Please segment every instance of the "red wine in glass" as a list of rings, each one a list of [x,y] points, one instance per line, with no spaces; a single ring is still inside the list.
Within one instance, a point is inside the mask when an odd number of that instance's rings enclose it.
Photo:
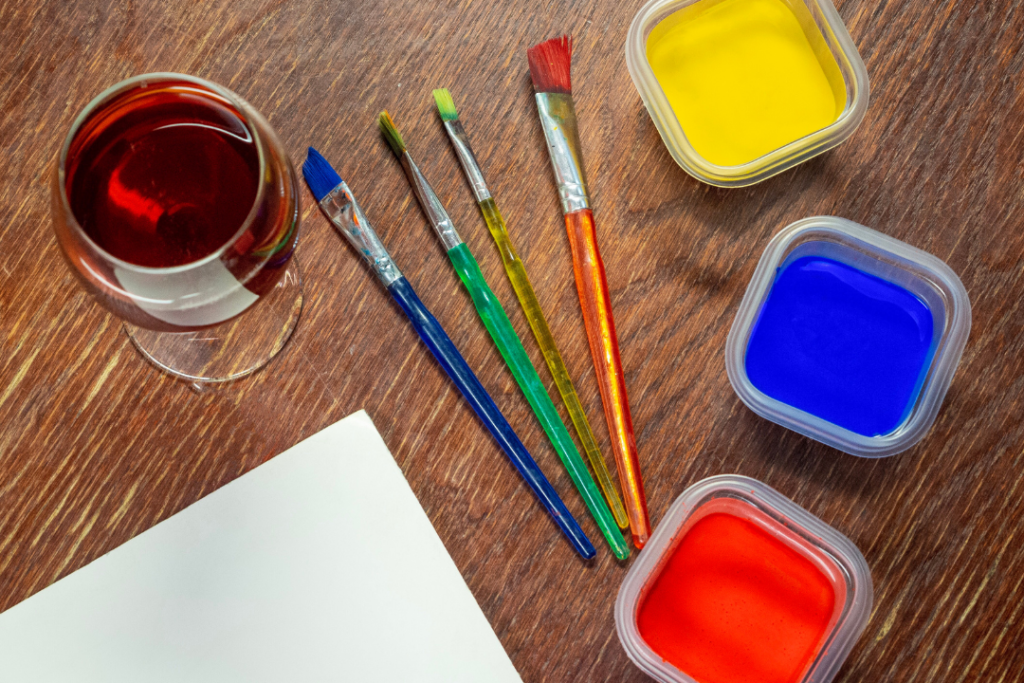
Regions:
[[[131,323],[154,330],[183,331],[219,325],[247,310],[274,286],[284,272],[295,246],[299,209],[294,172],[273,132],[262,118],[235,96],[201,80],[169,76],[133,83],[135,78],[99,97],[81,115],[69,134],[58,170],[55,204],[57,236],[70,263],[101,302]]]
[[[252,135],[236,111],[224,104],[186,93],[168,91],[153,93],[128,115],[112,118],[96,135],[95,141],[83,147],[68,170],[68,193],[73,213],[86,234],[111,255],[137,265],[158,268],[186,265],[209,255],[228,242],[244,222],[255,201],[259,185],[259,155]]]

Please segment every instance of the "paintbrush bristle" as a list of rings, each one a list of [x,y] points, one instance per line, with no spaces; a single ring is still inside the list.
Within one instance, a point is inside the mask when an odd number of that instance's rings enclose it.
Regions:
[[[570,70],[573,39],[568,34],[538,44],[528,49],[527,54],[531,78],[537,92],[562,93],[571,94]]]
[[[440,116],[443,121],[453,121],[458,119],[458,116],[454,101],[448,89],[442,88],[433,90],[433,94]]]
[[[314,147],[308,147],[307,157],[302,166],[303,175],[316,201],[319,202],[342,182],[341,177],[324,157]]]
[[[386,110],[380,113],[378,121],[381,130],[389,145],[395,154],[401,156],[406,150],[404,142],[396,126]]]

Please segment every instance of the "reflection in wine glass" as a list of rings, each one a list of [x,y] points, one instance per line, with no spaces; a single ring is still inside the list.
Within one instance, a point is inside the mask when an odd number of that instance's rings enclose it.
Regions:
[[[187,380],[210,382],[239,378],[261,368],[284,347],[296,326],[302,307],[301,276],[294,256],[299,220],[299,193],[293,167],[271,127],[248,103],[229,91],[208,81],[180,74],[160,73],[138,76],[119,83],[96,97],[75,120],[63,145],[53,177],[52,206],[57,241],[70,266],[97,301],[124,320],[127,333],[141,353],[160,368]]]

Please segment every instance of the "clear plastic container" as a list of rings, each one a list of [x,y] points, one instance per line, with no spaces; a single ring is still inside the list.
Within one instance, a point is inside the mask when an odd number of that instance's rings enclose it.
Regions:
[[[747,406],[762,417],[850,454],[865,457],[882,457],[896,454],[916,444],[932,426],[957,368],[970,331],[971,309],[966,291],[956,274],[943,262],[934,256],[893,238],[848,220],[832,217],[812,217],[793,223],[778,233],[770,242],[762,256],[737,313],[726,343],[726,369],[733,388]],[[752,332],[779,272],[789,263],[802,256],[818,256],[838,261],[910,291],[926,304],[933,317],[933,352],[922,371],[920,387],[908,406],[903,421],[890,433],[874,436],[864,436],[768,396],[753,385],[747,373],[746,354]]]
[[[842,20],[829,0],[783,0],[802,21],[813,22],[838,66],[846,91],[846,104],[836,120],[831,124],[751,161],[737,166],[721,166],[707,160],[692,147],[647,58],[647,41],[651,33],[659,23],[674,13],[696,3],[710,0],[650,0],[636,15],[629,30],[625,47],[627,66],[636,87],[667,148],[677,163],[692,176],[709,184],[722,187],[742,187],[762,181],[836,146],[851,136],[863,119],[867,109],[869,96],[869,80],[864,64]]]
[[[801,683],[827,683],[831,681],[865,627],[871,612],[873,588],[869,569],[861,553],[850,540],[773,489],[754,479],[737,475],[720,475],[698,482],[679,496],[624,579],[615,604],[615,619],[618,636],[628,656],[646,674],[663,683],[707,683],[691,676],[660,657],[642,637],[638,625],[638,613],[652,586],[686,534],[703,517],[715,513],[726,513],[749,521],[810,561],[825,575],[835,591],[835,607],[827,628],[800,679]]]

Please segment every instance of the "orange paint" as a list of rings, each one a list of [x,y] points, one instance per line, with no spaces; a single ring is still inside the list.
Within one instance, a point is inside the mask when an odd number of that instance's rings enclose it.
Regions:
[[[829,577],[810,559],[750,520],[722,512],[713,512],[697,520],[683,537],[640,604],[636,621],[641,636],[660,657],[700,683],[798,683],[814,659],[831,625],[836,606],[836,591]]]

